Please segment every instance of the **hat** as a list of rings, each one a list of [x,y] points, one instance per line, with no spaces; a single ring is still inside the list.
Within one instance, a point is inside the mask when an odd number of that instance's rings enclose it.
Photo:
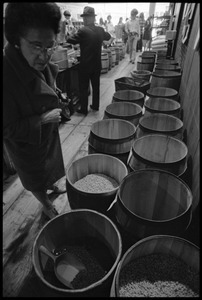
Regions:
[[[96,16],[94,8],[87,6],[85,8],[84,6],[83,14],[79,15],[82,17],[87,16]]]
[[[132,9],[131,14],[132,15],[137,15],[138,14],[138,10],[136,9]]]
[[[71,16],[71,13],[67,10],[64,11],[64,16]]]

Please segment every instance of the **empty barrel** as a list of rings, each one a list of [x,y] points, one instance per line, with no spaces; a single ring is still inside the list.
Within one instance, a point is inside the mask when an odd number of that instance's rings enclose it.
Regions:
[[[138,91],[132,90],[121,90],[117,91],[113,94],[112,103],[115,102],[128,102],[137,104],[143,107],[144,103],[144,94]]]
[[[155,113],[156,114],[158,113],[163,114],[172,115],[176,117],[180,118],[181,114],[181,105],[177,101],[167,98],[162,98],[158,97],[160,98],[150,98],[146,100],[145,101],[144,105],[145,111],[144,115],[150,115]]]
[[[180,87],[182,74],[178,72],[163,70],[156,70],[152,73],[151,82],[151,88],[156,87],[167,87],[172,88],[178,91],[179,91]]]
[[[101,53],[101,64],[102,68],[101,69],[101,73],[107,73],[109,69],[109,63],[108,54],[106,53]]]
[[[158,98],[156,97],[164,98],[168,98],[178,101],[178,91],[172,88],[162,87],[154,87],[149,89],[148,89],[146,93],[147,95],[148,96],[152,98],[153,97]]]

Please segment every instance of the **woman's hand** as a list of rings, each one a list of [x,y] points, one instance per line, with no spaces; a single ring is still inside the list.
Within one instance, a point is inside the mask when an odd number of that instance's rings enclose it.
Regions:
[[[41,122],[42,124],[53,123],[57,123],[61,121],[61,114],[62,110],[59,108],[55,108],[57,109],[50,110],[46,112],[41,115]]]

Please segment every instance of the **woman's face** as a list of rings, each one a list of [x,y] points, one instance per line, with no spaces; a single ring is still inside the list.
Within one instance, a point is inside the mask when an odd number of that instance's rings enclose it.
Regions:
[[[28,29],[23,36],[24,37],[20,37],[20,47],[22,54],[28,63],[31,67],[38,71],[42,71],[44,70],[52,55],[54,51],[52,47],[56,46],[56,36],[53,30],[51,29],[39,29],[31,28],[33,29]]]

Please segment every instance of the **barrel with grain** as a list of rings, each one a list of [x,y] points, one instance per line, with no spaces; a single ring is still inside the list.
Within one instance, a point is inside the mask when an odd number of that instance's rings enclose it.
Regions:
[[[109,64],[109,70],[111,70],[112,66],[112,54],[110,50],[111,49],[104,49],[103,48],[102,53],[107,53],[108,54]]]
[[[107,73],[109,69],[109,60],[108,55],[107,53],[103,53],[102,51],[101,56],[101,68],[102,66],[101,71],[101,73]]]
[[[124,230],[133,238],[138,240],[154,234],[160,234],[183,235],[190,224],[192,211],[192,202],[193,198],[191,190],[185,182],[174,174],[163,170],[155,169],[142,169],[128,174],[122,181],[118,190],[115,205],[114,203],[113,212],[119,225]]]
[[[160,87],[154,87],[147,90],[146,94],[151,98],[167,98],[172,99],[178,101],[179,95],[178,96],[178,91],[172,88],[164,87]]]
[[[128,102],[137,104],[143,107],[144,103],[144,94],[138,91],[132,90],[121,90],[117,91],[113,94],[112,103],[117,102],[124,102],[122,103]]]
[[[138,70],[135,70],[131,71],[131,76],[135,79],[141,79],[149,82],[150,80],[151,74],[153,74],[149,71],[145,70],[141,70],[137,71]]]
[[[112,284],[110,293],[110,297],[120,297],[120,280],[122,273],[123,269],[129,267],[136,261],[141,260],[150,255],[165,255],[169,257],[172,257],[180,262],[184,263],[187,269],[192,270],[192,273],[188,274],[186,269],[186,274],[190,280],[190,282],[187,282],[186,286],[193,285],[195,289],[199,291],[199,287],[200,257],[200,249],[196,245],[185,239],[181,237],[174,236],[168,235],[152,235],[141,240],[131,246],[124,254],[116,269]],[[181,270],[177,268],[178,264],[174,267],[176,268],[175,276],[173,276],[172,282],[177,281],[175,282],[179,282],[185,278],[182,273],[184,268]],[[147,281],[138,287],[143,290],[137,290],[137,294],[142,294],[141,297],[146,294],[144,288],[149,288],[149,283],[154,283],[153,278],[149,278],[151,279]],[[154,266],[151,261],[151,265],[145,264],[139,264],[139,269],[134,271],[153,270],[152,265]],[[131,272],[127,275],[131,274],[127,280],[126,284],[129,288],[128,293],[130,293],[130,289],[129,284],[132,288],[132,282],[133,272],[129,271]],[[176,290],[172,289],[172,291],[168,290],[170,291],[170,298],[173,291],[173,298],[175,298],[174,294]],[[158,289],[157,292],[156,297],[160,297],[159,291]],[[198,274],[198,276],[194,278],[192,274]],[[164,286],[166,289],[166,283],[164,278]],[[155,295],[151,293],[150,297],[155,297]],[[162,266],[161,270],[163,270],[163,260],[161,266]],[[159,278],[159,281],[163,280],[163,278]]]
[[[110,51],[111,51],[112,61],[112,69],[115,65],[116,63],[116,55],[115,48],[113,47],[109,47]]]
[[[128,166],[130,171],[140,170],[141,169],[156,168],[170,172],[178,176],[182,176],[185,172],[187,168],[187,161],[188,149],[184,142],[180,140],[173,137],[167,135],[153,134],[149,134],[136,139],[135,140],[132,147],[128,160]]]
[[[178,72],[171,71],[165,70],[155,70],[152,74],[151,79],[151,83],[150,87],[152,88],[157,87],[165,87],[172,88],[178,91],[179,92],[181,81],[182,74]]]
[[[124,163],[118,159],[112,156],[104,154],[91,154],[73,161],[69,167],[66,172],[66,182],[68,199],[71,209],[92,209],[105,214],[112,201],[114,201],[118,188],[120,184],[123,179],[128,173],[127,169]],[[76,182],[91,174],[98,174],[106,176],[114,180],[118,185],[113,187],[109,190],[96,190],[96,182],[91,182],[91,187],[94,186],[94,192],[92,193],[87,187],[83,190],[75,185]],[[92,176],[90,180],[93,180]]]
[[[136,131],[136,127],[130,122],[125,120],[117,119],[105,119],[96,122],[92,124],[88,140],[88,154],[99,153],[111,155],[118,158],[126,164],[132,145],[134,141]]]
[[[97,297],[101,296],[105,297],[109,297],[111,285],[116,267],[120,259],[122,250],[122,243],[120,234],[113,222],[105,215],[93,210],[87,209],[77,209],[62,214],[51,220],[45,224],[38,234],[33,245],[32,259],[35,272],[42,285],[38,285],[38,288],[43,288],[47,296],[56,298],[61,297]],[[74,289],[76,288],[70,289],[60,283],[55,277],[53,263],[50,263],[50,259],[47,255],[43,255],[39,249],[41,245],[44,245],[47,249],[53,253],[59,250],[61,252],[64,248],[73,247],[76,255],[77,248],[88,250],[91,257],[95,259],[97,256],[97,265],[105,269],[105,275],[100,279],[89,285],[84,288]],[[86,267],[88,262],[81,257],[80,259]],[[91,245],[86,244],[90,241]],[[106,259],[106,253],[107,252],[108,256]]]
[[[163,64],[164,63],[160,64],[162,63],[156,63],[154,67],[154,71],[162,70],[167,71],[181,72],[181,68],[179,66],[175,65]]]
[[[134,103],[126,102],[116,102],[109,104],[106,108],[104,114],[104,119],[122,119],[130,122],[136,126],[137,126],[142,115],[142,107],[139,105]]]
[[[159,113],[162,114],[172,115],[178,118],[182,117],[181,116],[181,105],[177,101],[167,98],[162,98],[159,97],[155,98],[150,98],[145,100],[144,107],[145,111],[144,115],[146,116],[149,115],[156,113],[155,114]]]
[[[145,115],[140,118],[136,133],[136,137],[139,138],[139,137],[151,134],[162,134],[171,136],[182,140],[183,138],[183,123],[180,119],[170,115],[162,114],[158,113],[149,115],[145,116]]]

